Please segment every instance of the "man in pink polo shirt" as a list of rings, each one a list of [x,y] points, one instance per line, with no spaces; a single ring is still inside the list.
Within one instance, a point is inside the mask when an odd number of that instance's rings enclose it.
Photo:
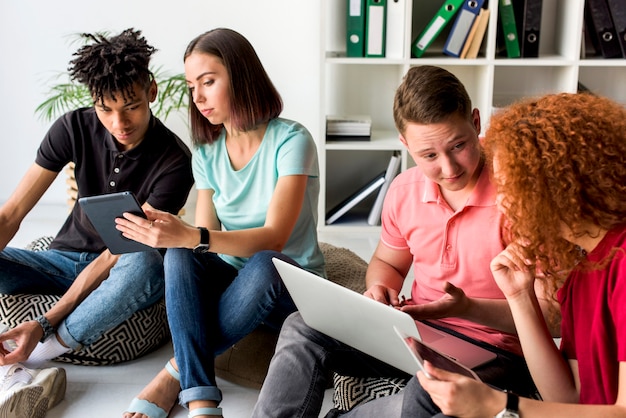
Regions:
[[[381,238],[367,269],[365,295],[382,303],[400,307],[399,293],[411,266],[415,277],[412,285],[411,298],[401,309],[446,331],[477,343],[497,353],[497,359],[475,370],[485,382],[531,396],[535,389],[525,364],[509,308],[490,271],[490,261],[505,248],[501,226],[501,216],[496,205],[496,194],[479,140],[480,118],[478,109],[473,109],[466,89],[454,75],[441,68],[430,66],[410,68],[396,92],[393,112],[400,139],[417,165],[396,176],[388,191],[383,205]],[[270,367],[253,414],[254,417],[318,417],[331,372],[360,377],[395,377],[408,375],[308,327],[297,312],[285,320]],[[401,416],[402,393],[366,403],[341,416],[378,417]],[[419,395],[420,416],[432,416],[440,412],[425,391]],[[339,411],[333,410],[326,416],[339,416]]]

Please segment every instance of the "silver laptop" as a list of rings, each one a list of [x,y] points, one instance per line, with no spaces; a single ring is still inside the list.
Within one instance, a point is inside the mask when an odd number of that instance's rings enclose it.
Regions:
[[[408,336],[414,337],[471,369],[496,358],[496,354],[469,342],[414,320],[411,316],[392,307],[376,301],[342,286],[278,259],[274,258],[273,261],[295,304],[307,325],[344,343],[410,374],[415,374],[418,369],[416,362],[394,330],[394,326]]]

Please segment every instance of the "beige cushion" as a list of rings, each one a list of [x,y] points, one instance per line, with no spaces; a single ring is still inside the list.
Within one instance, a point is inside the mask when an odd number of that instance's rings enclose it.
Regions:
[[[215,359],[215,372],[218,377],[239,385],[256,389],[260,389],[267,372],[271,358],[272,358],[278,337],[278,332],[263,326],[261,326],[242,339]]]
[[[215,363],[216,375],[222,378],[247,387],[260,388],[267,373],[270,361],[275,349],[278,333],[261,326],[225,352],[218,356]],[[361,293],[365,290],[365,273],[367,269],[367,263],[351,250],[334,246],[326,243],[320,243],[320,247],[325,258],[328,279],[341,285]]]

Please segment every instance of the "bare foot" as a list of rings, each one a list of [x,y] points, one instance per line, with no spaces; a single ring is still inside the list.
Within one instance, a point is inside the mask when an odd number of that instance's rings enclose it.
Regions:
[[[180,389],[180,384],[166,369],[162,369],[155,377],[139,394],[137,398],[141,400],[146,400],[156,405],[168,413],[172,409],[176,402]],[[123,414],[123,418],[153,418],[135,411],[128,411]]]

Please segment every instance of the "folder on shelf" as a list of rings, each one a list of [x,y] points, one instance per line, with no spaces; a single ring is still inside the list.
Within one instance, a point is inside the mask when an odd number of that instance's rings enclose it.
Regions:
[[[330,225],[336,221],[342,216],[355,206],[377,190],[385,182],[385,172],[381,172],[369,182],[347,198],[331,209],[326,216],[326,224]]]
[[[478,15],[472,24],[472,27],[471,27],[464,44],[463,45],[463,49],[461,49],[461,53],[459,54],[459,58],[465,58],[466,55],[472,42],[472,40],[476,34],[476,29],[478,29],[478,26],[480,22],[480,13],[479,11]]]
[[[396,58],[400,59],[404,57],[405,31],[406,15],[405,16],[406,7],[405,5],[407,0],[387,0],[386,33],[386,39],[385,56],[388,58]]]
[[[499,0],[499,10],[500,20],[504,37],[504,42],[506,49],[507,56],[510,58],[516,58],[521,56],[521,55],[518,37],[518,32],[516,24],[515,14],[512,2],[512,0]]]
[[[346,55],[349,57],[364,57],[365,37],[365,4],[366,0],[346,0],[347,8],[346,33]]]
[[[530,57],[538,57],[539,53],[539,45],[543,0],[514,0],[514,6],[516,21],[519,37],[521,57],[525,58]]]
[[[610,13],[606,0],[586,0],[585,5],[585,12],[588,16],[587,23],[590,37],[595,38],[594,45],[597,45],[604,58],[617,58],[622,57],[622,52],[615,28]]]
[[[457,15],[443,49],[444,54],[456,57],[460,56],[464,46],[468,39],[477,17],[479,14],[485,0],[464,0],[464,1]]]
[[[481,17],[481,13],[479,12],[478,16],[475,18],[471,28],[466,39],[460,54],[459,53],[459,58],[464,59],[462,58],[466,58],[467,53],[480,23]]]
[[[380,224],[381,220],[382,207],[386,193],[392,181],[396,175],[400,167],[401,158],[399,152],[394,152],[391,157],[385,174],[384,182],[378,192],[376,199],[368,216],[367,221],[369,225],[375,226]]]
[[[467,41],[461,54],[461,58],[472,59],[478,58],[477,57],[485,35],[490,15],[490,9],[481,9],[480,13],[476,20],[475,27],[475,32],[471,35],[471,39]]]
[[[385,57],[385,38],[386,16],[386,4],[387,0],[364,0],[366,3],[366,26],[365,49],[365,57]]]
[[[445,0],[444,4],[443,4],[435,15],[420,34],[413,42],[411,47],[411,51],[414,56],[418,58],[422,56],[426,50],[441,32],[445,26],[449,23],[452,18],[457,12],[461,6],[464,0]]]
[[[626,2],[623,0],[606,0],[609,7],[615,29],[621,48],[623,56],[626,58]]]

